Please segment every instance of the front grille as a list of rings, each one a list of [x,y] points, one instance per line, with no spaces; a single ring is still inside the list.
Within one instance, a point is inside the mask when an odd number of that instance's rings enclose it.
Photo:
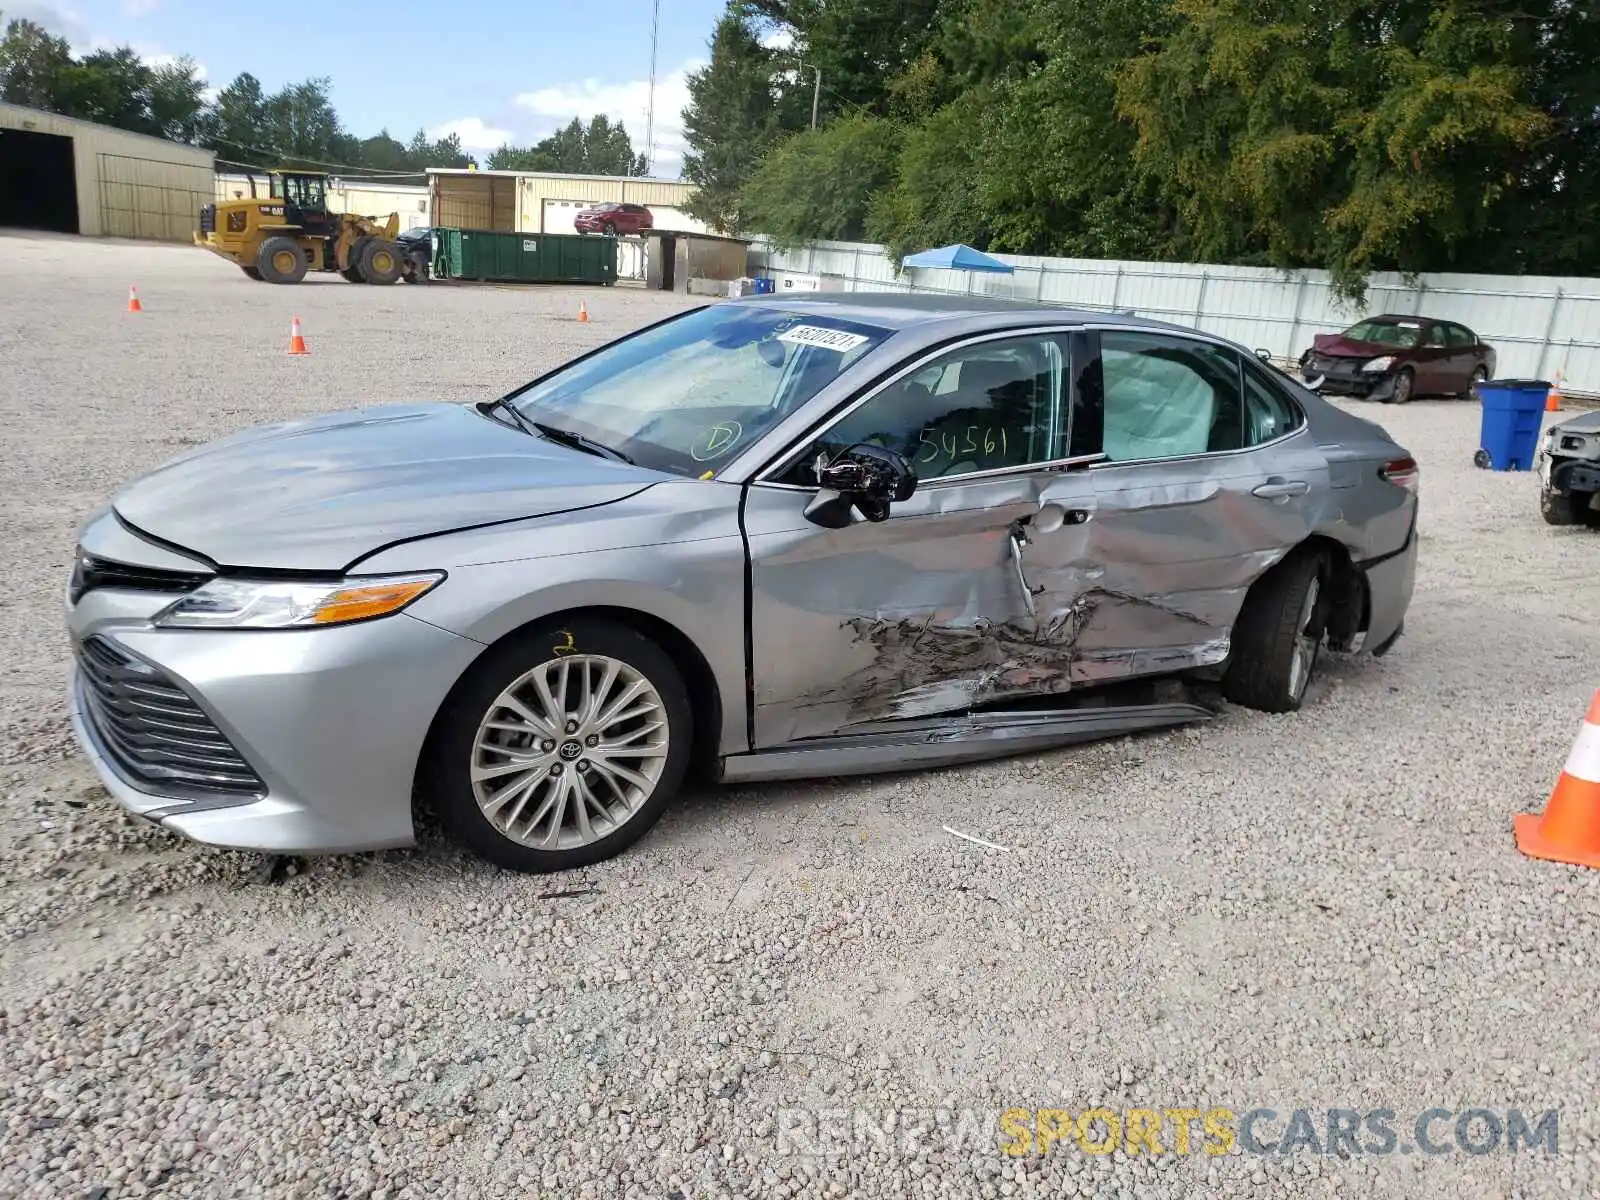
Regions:
[[[74,567],[69,590],[70,599],[74,604],[86,593],[97,588],[104,588],[183,594],[203,585],[212,576],[201,572],[188,572],[131,565],[97,557],[80,552]]]
[[[158,794],[178,797],[253,796],[264,794],[265,784],[191,696],[161,671],[99,637],[90,637],[79,647],[77,656],[85,718],[116,768],[134,785]]]
[[[199,225],[201,234],[209,234],[214,232],[216,223],[216,207],[214,203],[209,203],[202,206],[199,213]]]

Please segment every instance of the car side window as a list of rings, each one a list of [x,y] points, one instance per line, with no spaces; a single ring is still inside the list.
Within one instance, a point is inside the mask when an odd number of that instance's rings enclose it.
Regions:
[[[922,481],[1051,461],[1064,457],[1063,403],[1067,354],[1065,341],[1054,337],[1028,337],[981,343],[951,351],[891,384],[828,428],[812,446],[812,452],[780,476],[780,482],[815,487],[817,462],[863,441],[901,453]]]
[[[1430,326],[1422,343],[1423,348],[1445,348],[1447,344],[1444,326],[1436,323]]]
[[[1259,445],[1290,433],[1303,423],[1299,408],[1274,385],[1247,367],[1245,371],[1245,446]]]
[[[1079,386],[1090,392],[1083,401],[1092,408],[1098,399],[1103,430],[1100,449],[1110,462],[1151,460],[1238,449],[1244,444],[1244,415],[1241,394],[1241,359],[1228,348],[1173,336],[1135,332],[1102,332],[1098,378],[1086,378]],[[1092,452],[1088,447],[1074,445],[1074,454]]]
[[[1457,325],[1448,326],[1449,341],[1451,346],[1457,348],[1471,348],[1476,345],[1477,340],[1475,335],[1464,327]]]

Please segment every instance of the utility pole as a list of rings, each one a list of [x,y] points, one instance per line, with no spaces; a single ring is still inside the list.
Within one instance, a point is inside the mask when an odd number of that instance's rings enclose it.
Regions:
[[[654,142],[653,131],[659,31],[660,0],[654,0],[651,33],[651,39],[645,158],[646,162],[645,174],[648,175],[653,166]]]
[[[820,68],[814,64],[810,64],[815,76],[814,83],[813,102],[811,116],[811,129],[815,129],[817,125],[820,95],[821,73]],[[803,71],[807,64],[802,61],[801,66]]]

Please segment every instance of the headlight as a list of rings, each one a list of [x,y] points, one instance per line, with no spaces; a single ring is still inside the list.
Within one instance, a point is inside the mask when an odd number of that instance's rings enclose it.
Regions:
[[[1365,372],[1380,372],[1388,370],[1395,361],[1394,356],[1384,356],[1368,361],[1361,369]]]
[[[352,578],[336,582],[215,578],[157,614],[152,623],[166,627],[274,629],[338,625],[397,613],[431,589],[445,577],[442,572],[403,576]]]

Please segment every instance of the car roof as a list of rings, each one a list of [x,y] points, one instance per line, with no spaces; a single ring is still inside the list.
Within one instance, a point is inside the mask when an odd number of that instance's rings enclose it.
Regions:
[[[1190,335],[1209,336],[1194,329],[1142,317],[1128,311],[1110,312],[985,296],[880,292],[823,293],[808,292],[788,295],[765,294],[730,300],[726,303],[805,311],[894,330],[949,324],[954,332],[1037,325],[1041,323],[1113,325],[1175,332]]]

